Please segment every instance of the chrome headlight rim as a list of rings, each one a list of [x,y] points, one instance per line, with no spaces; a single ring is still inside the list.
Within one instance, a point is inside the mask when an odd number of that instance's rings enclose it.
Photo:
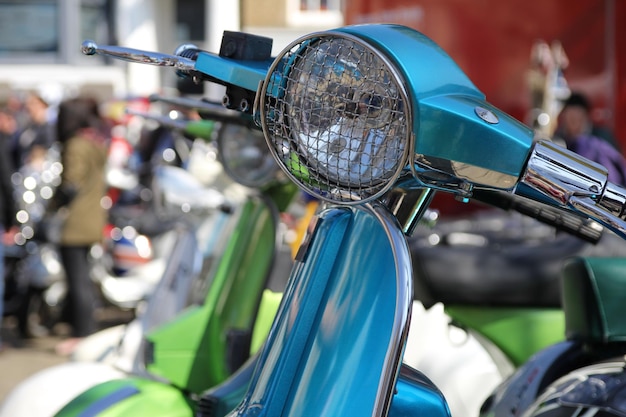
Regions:
[[[340,31],[324,31],[310,34],[293,41],[279,53],[270,67],[259,91],[258,106],[261,127],[272,155],[286,175],[308,193],[324,201],[346,205],[355,205],[362,204],[380,197],[388,191],[399,177],[410,167],[414,147],[413,120],[413,105],[406,86],[405,78],[395,64],[378,47],[358,36]],[[318,187],[316,183],[304,180],[293,172],[288,165],[293,163],[293,157],[301,159],[301,153],[286,155],[277,142],[282,140],[295,143],[294,133],[286,132],[291,127],[278,124],[284,131],[282,136],[277,136],[270,126],[275,118],[289,118],[290,103],[282,102],[280,106],[271,104],[272,100],[281,101],[288,93],[286,85],[291,81],[285,68],[292,72],[298,60],[303,60],[317,51],[312,47],[321,45],[325,42],[332,42],[337,39],[343,40],[354,44],[356,48],[360,48],[380,62],[379,70],[388,76],[389,82],[395,90],[400,109],[386,110],[383,106],[377,107],[382,112],[399,113],[401,117],[392,121],[404,130],[403,134],[390,140],[401,140],[403,146],[393,168],[386,171],[384,180],[367,187],[358,186],[356,190],[333,182],[318,171],[321,164],[316,167],[309,163],[303,163],[307,176],[312,169],[317,177],[327,181],[324,187]],[[283,94],[272,94],[274,88],[278,88]],[[380,85],[374,80],[371,84],[375,87]],[[368,92],[363,90],[362,97]]]

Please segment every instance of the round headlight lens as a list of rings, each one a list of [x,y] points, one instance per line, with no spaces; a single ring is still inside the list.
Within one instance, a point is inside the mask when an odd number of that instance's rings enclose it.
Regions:
[[[262,122],[265,134],[274,155],[283,169],[307,191],[325,200],[347,203],[359,203],[379,196],[393,183],[407,163],[410,146],[410,120],[408,100],[402,81],[389,61],[372,47],[357,38],[343,34],[327,33],[303,38],[286,49],[270,69],[265,84],[265,94],[261,99]]]
[[[250,128],[244,125],[224,122],[220,128],[217,140],[218,156],[225,170],[232,179],[243,185],[251,187],[259,187],[266,184],[277,176],[278,167],[268,150],[263,134],[260,130]]]

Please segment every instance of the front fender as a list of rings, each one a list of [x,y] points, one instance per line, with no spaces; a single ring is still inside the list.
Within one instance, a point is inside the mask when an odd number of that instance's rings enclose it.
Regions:
[[[76,397],[58,412],[54,417],[70,417],[87,416],[110,417],[118,416],[122,417],[131,416],[137,417],[158,415],[164,417],[194,417],[193,403],[183,392],[173,386],[156,381],[136,377],[108,381],[93,387]]]
[[[48,417],[60,410],[63,406],[81,393],[104,382],[124,377],[124,373],[106,364],[86,362],[68,362],[45,369],[28,378],[14,388],[6,398],[0,407],[0,417]]]

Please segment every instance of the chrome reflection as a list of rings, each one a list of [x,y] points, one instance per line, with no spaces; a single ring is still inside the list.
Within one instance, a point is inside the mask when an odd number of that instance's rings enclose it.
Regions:
[[[471,189],[475,186],[480,186],[491,187],[499,189],[510,189],[514,187],[518,178],[515,176],[496,171],[486,169],[481,167],[466,163],[427,156],[420,154],[416,154],[414,159],[413,172],[416,178],[426,186],[439,188],[469,197],[471,196]]]
[[[608,182],[608,172],[604,167],[562,147],[549,142],[537,142],[534,147],[528,162],[526,170],[522,176],[521,183],[540,193],[556,204],[562,206],[567,206],[596,220],[626,238],[626,189],[618,185]]]
[[[189,71],[194,70],[195,66],[195,61],[181,56],[171,55],[141,50],[134,49],[112,45],[99,45],[91,40],[85,40],[81,47],[81,52],[85,55],[93,55],[97,54],[101,55],[110,56],[125,61],[160,66],[173,67],[177,69]]]
[[[383,370],[380,376],[378,392],[374,408],[374,415],[387,415],[393,395],[396,381],[402,358],[402,348],[405,344],[408,334],[412,306],[413,286],[413,278],[409,248],[407,241],[401,230],[397,227],[396,220],[384,205],[374,202],[360,206],[374,215],[382,226],[389,239],[395,260],[396,274],[396,306],[392,332],[389,342]]]

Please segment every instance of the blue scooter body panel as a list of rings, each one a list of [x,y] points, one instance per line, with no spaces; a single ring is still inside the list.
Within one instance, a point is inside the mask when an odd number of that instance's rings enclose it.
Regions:
[[[402,341],[406,334],[412,295],[410,263],[405,263],[409,253],[398,227],[385,229],[372,210],[360,208],[337,208],[324,211],[319,218],[307,244],[307,251],[293,269],[283,300],[248,391],[243,401],[231,416],[317,416],[328,415],[361,416],[375,415],[377,407],[389,408],[400,363]]]
[[[238,86],[255,92],[259,86],[259,82],[264,80],[267,71],[272,62],[271,59],[263,61],[239,61],[226,58],[211,53],[203,52],[198,54],[195,66],[195,69],[218,80],[222,80],[230,84]]]

